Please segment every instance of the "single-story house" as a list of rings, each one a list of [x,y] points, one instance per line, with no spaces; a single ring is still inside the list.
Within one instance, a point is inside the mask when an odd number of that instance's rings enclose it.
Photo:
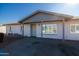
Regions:
[[[78,18],[74,18],[74,16],[64,14],[52,12],[44,11],[39,10],[41,11],[37,11],[33,13],[29,16],[23,19],[17,23],[12,24],[8,24],[4,25],[6,26],[6,31],[7,35],[9,33],[16,33],[26,36],[30,36],[28,37],[32,36],[36,37],[49,38],[62,39],[75,40],[79,40],[79,19]]]
[[[9,24],[4,24],[1,26],[0,27],[0,32],[8,34],[18,34],[22,35],[23,31],[22,33],[22,24],[18,23],[13,23]]]

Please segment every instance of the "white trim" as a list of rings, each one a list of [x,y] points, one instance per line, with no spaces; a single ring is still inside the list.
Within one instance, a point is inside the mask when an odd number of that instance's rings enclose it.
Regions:
[[[56,33],[52,32],[54,33],[43,33],[43,29],[42,32],[44,35],[48,35],[57,34],[57,28],[57,24],[41,24],[43,25],[41,26],[46,25],[53,25],[54,26],[55,25],[56,31]]]
[[[77,31],[76,29],[76,26],[79,26],[79,24],[70,24],[70,33],[79,33],[78,29]],[[71,26],[74,25],[75,25],[75,32],[71,32]]]

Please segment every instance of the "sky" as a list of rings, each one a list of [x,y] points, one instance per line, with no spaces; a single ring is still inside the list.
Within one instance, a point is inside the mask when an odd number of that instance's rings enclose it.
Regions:
[[[21,20],[25,17],[29,16],[29,15],[37,10],[43,10],[52,12],[56,12],[66,14],[75,16],[79,16],[79,8],[78,4],[68,4],[54,3],[38,3],[40,4],[36,3],[0,3],[0,24],[4,24],[13,23],[17,22]]]

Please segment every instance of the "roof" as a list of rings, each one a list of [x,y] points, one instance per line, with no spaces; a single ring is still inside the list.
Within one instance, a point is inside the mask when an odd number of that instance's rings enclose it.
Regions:
[[[3,24],[3,26],[8,25],[20,25],[22,23],[11,23],[7,24]]]
[[[25,18],[19,21],[19,23],[21,23],[25,21],[26,20],[27,20],[33,16],[39,13],[43,13],[53,15],[60,16],[66,18],[72,18],[73,16],[65,14],[58,13],[54,12],[45,11],[41,10],[37,10],[37,11],[33,13]]]

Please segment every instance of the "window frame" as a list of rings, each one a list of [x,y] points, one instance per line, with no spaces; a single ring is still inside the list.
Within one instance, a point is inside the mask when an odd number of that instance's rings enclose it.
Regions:
[[[79,26],[79,24],[70,24],[70,33],[79,33],[79,32],[76,27]],[[75,25],[75,32],[72,32],[71,30],[71,26],[74,25]]]
[[[57,34],[57,24],[42,24],[42,34],[47,35]],[[49,25],[53,25],[54,26],[55,25],[56,32],[50,33],[43,33],[43,25],[46,25],[44,26]],[[54,27],[53,26],[53,28],[54,28]]]

